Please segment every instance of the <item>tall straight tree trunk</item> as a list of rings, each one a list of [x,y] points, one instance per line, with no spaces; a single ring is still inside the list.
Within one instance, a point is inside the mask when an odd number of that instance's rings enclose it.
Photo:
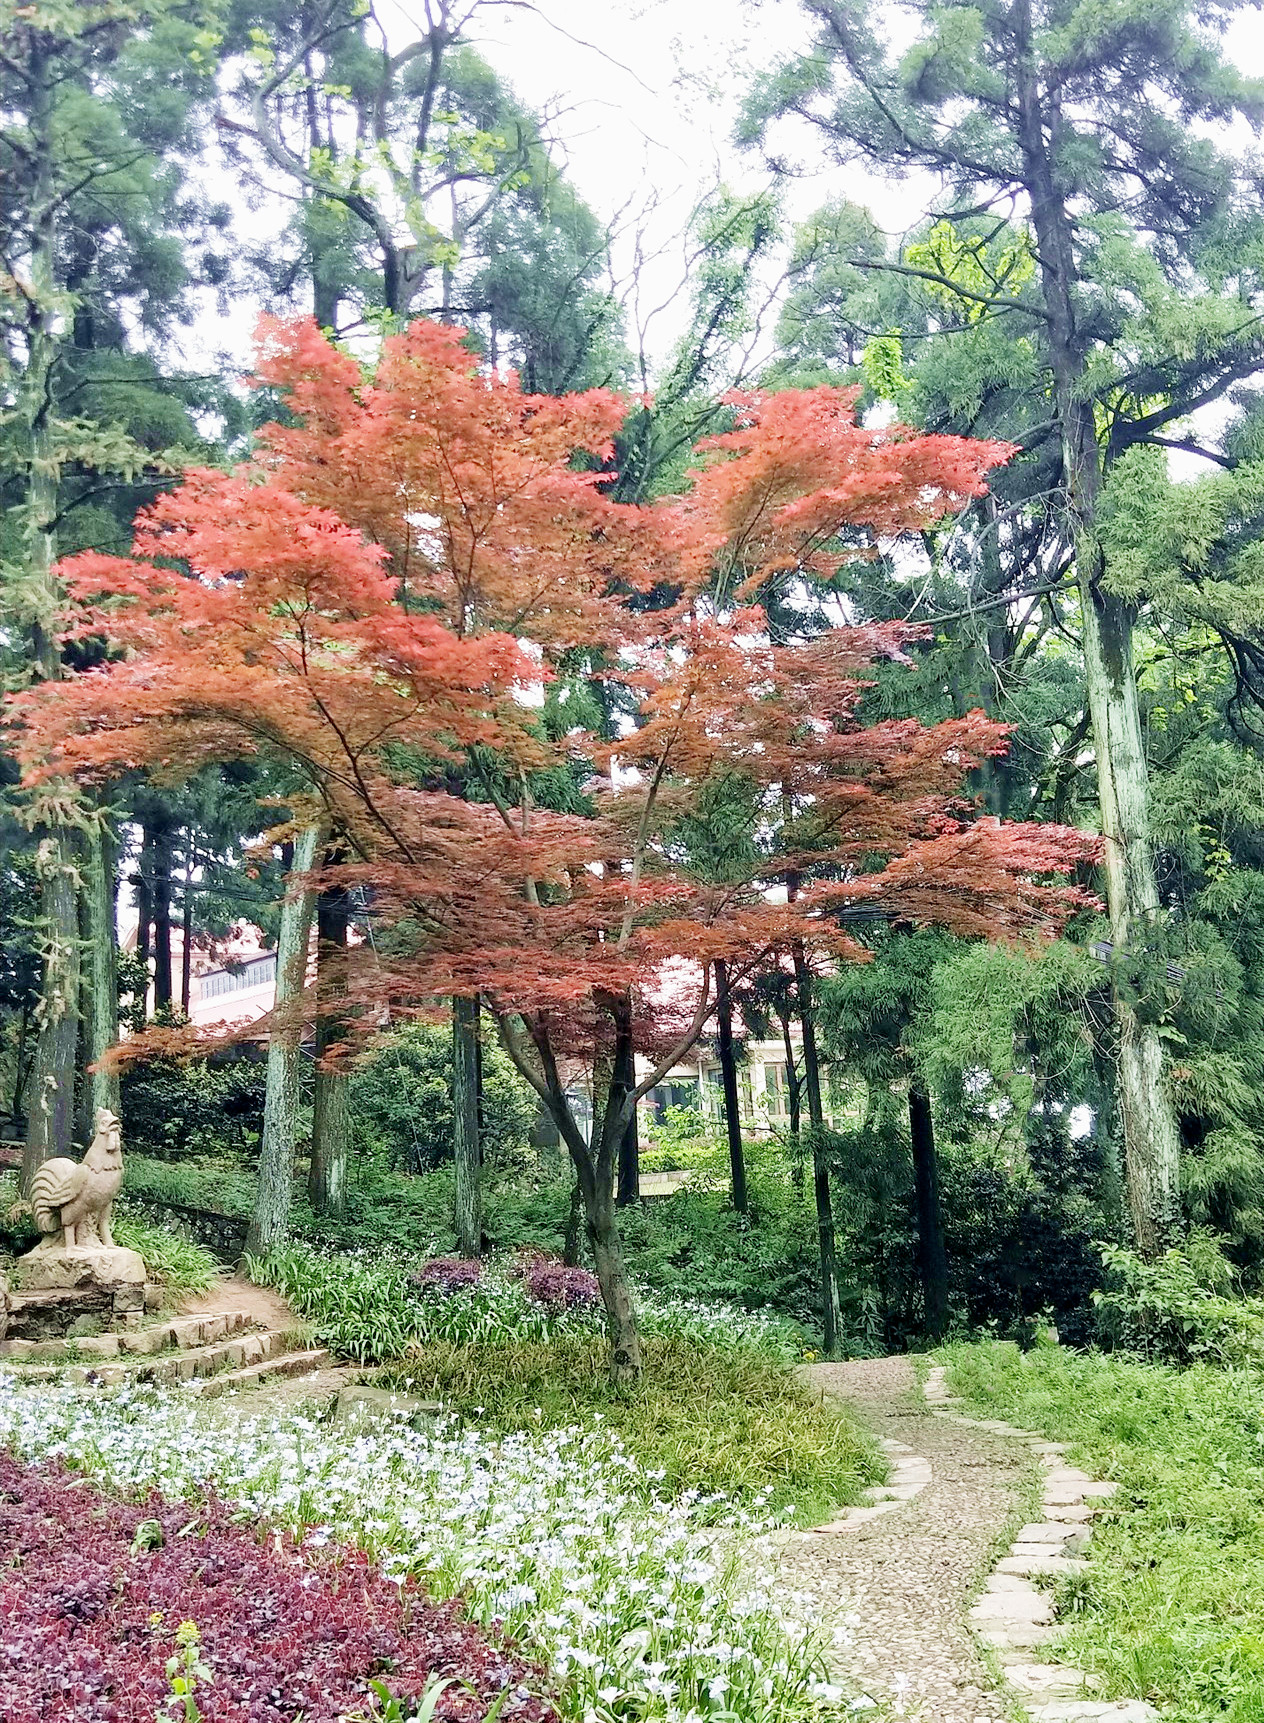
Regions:
[[[342,968],[347,950],[351,900],[345,888],[334,887],[321,892],[317,900],[317,994],[316,1045],[309,1197],[313,1211],[340,1219],[345,1215],[350,1132],[350,1078],[344,1071],[325,1068],[323,1061],[330,1048],[342,1037],[343,1024],[335,1000],[346,988]]]
[[[90,829],[85,870],[85,897],[88,909],[88,934],[86,967],[89,978],[89,1007],[86,1017],[86,1055],[89,1063],[97,1063],[118,1040],[117,910],[116,839],[105,815],[100,823]],[[92,1109],[106,1108],[117,1116],[121,1106],[119,1074],[116,1069],[99,1069],[92,1071]]]
[[[136,956],[148,976],[152,937],[152,893],[150,879],[152,868],[152,858],[148,843],[148,835],[144,832],[136,872],[132,877],[136,896],[138,917],[135,948]],[[142,1004],[142,1016],[148,1012],[148,984],[146,983]]]
[[[617,1200],[618,1206],[628,1206],[640,1201],[639,1176],[639,1122],[635,1108],[619,1143]],[[618,1078],[626,1094],[635,1086],[635,1053],[630,1041],[622,1053],[622,1067]]]
[[[718,1029],[718,1048],[725,1103],[726,1128],[730,1162],[732,1198],[734,1209],[738,1214],[747,1214],[749,1209],[741,1125],[738,1080],[733,1035],[731,995],[726,961],[717,958],[714,964]]]
[[[274,1018],[268,1044],[264,1115],[255,1204],[244,1247],[247,1254],[261,1256],[286,1235],[293,1191],[293,1165],[300,1094],[300,1065],[303,1022],[301,999],[305,985],[315,893],[307,887],[287,896],[282,908],[277,952]],[[315,864],[321,834],[316,824],[304,830],[294,845],[290,873],[295,876],[310,873]]]
[[[36,171],[30,206],[30,290],[26,297],[26,362],[19,389],[17,418],[23,432],[29,464],[23,524],[25,570],[28,577],[33,674],[42,681],[57,680],[62,672],[54,621],[59,594],[54,576],[59,480],[53,421],[53,380],[59,342],[56,279],[58,202],[53,181],[55,153],[53,68],[50,54],[34,39],[28,62],[31,101],[28,140]],[[29,1087],[28,1132],[23,1158],[22,1187],[25,1192],[37,1167],[48,1157],[69,1153],[73,1123],[79,1001],[79,938],[74,837],[62,828],[45,828],[37,843],[37,866],[41,887],[40,910],[44,952],[35,1050]]]
[[[802,943],[795,942],[793,954],[803,1046],[804,1080],[808,1102],[821,1283],[824,1350],[826,1357],[837,1356],[840,1322],[835,1232],[829,1171],[828,1146],[825,1128],[810,973]]]
[[[81,834],[82,864],[80,870],[80,887],[76,894],[79,957],[77,1014],[78,1019],[73,1136],[75,1142],[85,1146],[91,1142],[94,1111],[92,1079],[88,1072],[91,1005],[91,974],[92,932],[89,898],[91,887],[89,872],[91,861],[90,841],[85,834]]]
[[[76,868],[68,855],[69,839],[57,834],[41,839],[37,849],[37,867],[41,883],[41,906],[45,949],[36,1046],[29,1086],[28,1129],[21,1174],[22,1192],[28,1191],[35,1172],[46,1159],[72,1154],[79,1019],[79,980],[80,952]]]
[[[935,1341],[941,1340],[947,1325],[948,1293],[948,1268],[940,1193],[937,1154],[930,1098],[925,1086],[915,1079],[910,1085],[908,1099],[911,1144],[914,1167],[920,1265],[928,1336]]]
[[[481,1254],[482,1230],[478,1074],[479,1003],[475,997],[454,997],[452,1002],[455,1223],[458,1250],[463,1257],[474,1258]]]
[[[1134,608],[1105,589],[1106,570],[1097,519],[1103,472],[1093,406],[1082,387],[1094,339],[1078,327],[1073,217],[1054,168],[1061,120],[1056,96],[1043,97],[1033,69],[1027,69],[1018,80],[1019,138],[1029,187],[1043,299],[1048,321],[1054,398],[1061,433],[1065,483],[1074,538],[1084,624],[1084,654],[1104,846],[1103,867],[1113,946],[1121,955],[1158,915],[1159,902],[1150,825],[1148,777],[1133,660]],[[1117,1077],[1129,1204],[1136,1245],[1145,1256],[1157,1255],[1179,1220],[1179,1127],[1165,1084],[1162,1046],[1156,1027],[1141,1021],[1118,986],[1113,1001],[1118,1038]],[[1030,4],[1025,0],[1014,20],[1029,49],[1024,65],[1034,65]]]
[[[154,995],[155,1013],[163,1012],[169,1016],[174,1002],[171,929],[171,898],[173,855],[173,835],[170,827],[164,823],[154,830],[151,844],[154,959]]]
[[[180,1007],[183,1018],[188,1019],[191,1005],[191,972],[194,920],[194,891],[193,876],[195,868],[196,848],[193,827],[186,828],[181,909],[181,964]]]

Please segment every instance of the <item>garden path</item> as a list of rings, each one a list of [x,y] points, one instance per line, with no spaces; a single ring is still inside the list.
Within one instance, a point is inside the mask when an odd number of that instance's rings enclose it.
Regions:
[[[967,1627],[967,1611],[982,1580],[1025,1511],[1034,1474],[1031,1451],[1012,1440],[938,1419],[928,1413],[909,1360],[892,1358],[808,1366],[803,1375],[825,1394],[838,1397],[884,1441],[905,1446],[930,1461],[931,1481],[895,1511],[833,1523],[829,1529],[798,1535],[782,1544],[775,1561],[781,1585],[808,1598],[810,1614],[832,1642],[830,1657],[834,1670],[910,1723],[1002,1723],[1013,1716],[1012,1705],[989,1672]]]

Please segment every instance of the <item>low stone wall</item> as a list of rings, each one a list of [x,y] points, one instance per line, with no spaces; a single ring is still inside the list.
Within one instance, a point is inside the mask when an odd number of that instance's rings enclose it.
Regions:
[[[131,1199],[146,1208],[179,1221],[192,1237],[225,1263],[234,1264],[241,1256],[249,1225],[246,1218],[133,1193]]]

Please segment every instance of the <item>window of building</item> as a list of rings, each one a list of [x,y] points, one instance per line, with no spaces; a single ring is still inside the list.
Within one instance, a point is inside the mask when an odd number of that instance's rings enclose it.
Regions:
[[[275,981],[276,971],[276,954],[273,952],[245,961],[239,965],[211,971],[199,978],[199,999],[207,999],[253,988]]]

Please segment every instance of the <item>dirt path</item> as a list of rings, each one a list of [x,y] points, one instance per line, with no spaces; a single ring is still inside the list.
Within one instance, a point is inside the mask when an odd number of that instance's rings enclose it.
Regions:
[[[254,1321],[264,1328],[285,1330],[301,1328],[300,1321],[286,1301],[277,1293],[243,1278],[224,1277],[205,1293],[192,1296],[181,1303],[180,1315],[207,1315],[246,1310]]]
[[[804,1374],[822,1392],[840,1397],[880,1437],[904,1444],[931,1463],[931,1482],[897,1509],[840,1529],[799,1535],[778,1551],[777,1568],[785,1588],[809,1595],[811,1612],[833,1642],[831,1658],[835,1671],[912,1723],[1001,1723],[1014,1714],[984,1663],[967,1628],[966,1613],[997,1552],[997,1544],[1022,1514],[1034,1469],[1031,1454],[1014,1441],[940,1420],[928,1414],[907,1359],[813,1365]]]

